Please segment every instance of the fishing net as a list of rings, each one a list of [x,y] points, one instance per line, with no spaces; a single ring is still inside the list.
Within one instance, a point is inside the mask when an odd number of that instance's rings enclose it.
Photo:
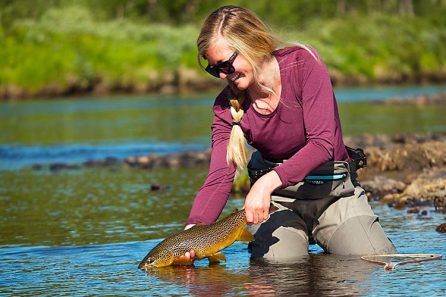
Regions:
[[[385,254],[383,255],[372,255],[362,256],[361,259],[366,261],[384,266],[384,270],[394,270],[398,266],[404,265],[412,263],[419,263],[434,260],[438,260],[442,258],[442,256],[438,254]]]

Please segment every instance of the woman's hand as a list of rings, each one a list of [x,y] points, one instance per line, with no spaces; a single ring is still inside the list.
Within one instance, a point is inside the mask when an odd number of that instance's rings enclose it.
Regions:
[[[180,257],[182,262],[184,261],[186,265],[189,261],[191,265],[194,262],[195,258],[195,254],[194,250],[190,250],[190,251],[185,253],[184,255]],[[184,230],[186,230],[191,228],[196,225],[194,224],[189,224],[185,226]]]
[[[282,183],[277,173],[273,170],[266,174],[256,181],[250,190],[246,197],[244,207],[246,214],[246,218],[248,223],[253,223],[255,224],[260,223],[267,219],[269,212],[270,205],[271,199],[271,193],[277,188],[282,185]]]

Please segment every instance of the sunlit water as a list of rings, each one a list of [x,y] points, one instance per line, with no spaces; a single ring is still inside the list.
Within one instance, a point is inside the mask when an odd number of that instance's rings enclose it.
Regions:
[[[228,260],[224,265],[208,266],[207,260],[198,261],[195,267],[171,267],[145,272],[137,270],[137,264],[161,239],[181,229],[187,216],[194,196],[206,175],[207,167],[172,169],[141,170],[118,165],[105,168],[83,168],[53,172],[47,169],[33,170],[30,165],[58,162],[78,163],[91,159],[110,157],[124,158],[130,155],[153,153],[161,154],[209,148],[209,133],[211,96],[193,98],[128,98],[39,101],[0,104],[0,294],[30,296],[115,295],[220,296],[280,296],[284,295],[339,296],[363,295],[370,296],[444,296],[446,292],[446,260],[434,261],[397,267],[396,271],[385,271],[381,266],[365,262],[355,257],[325,256],[317,246],[310,246],[311,255],[295,263],[250,263],[246,245],[238,242],[224,251]],[[381,100],[392,95],[395,89],[339,90],[340,108],[346,134],[370,132],[378,133],[446,131],[445,107],[388,106],[364,103],[362,98]],[[435,227],[444,221],[444,215],[431,211],[432,219],[420,220],[414,215],[376,203],[373,207],[388,235],[401,253],[434,253],[446,255],[446,235],[435,232]],[[233,194],[224,211],[224,215],[243,204],[243,198]],[[150,191],[150,184],[170,185],[166,191]],[[423,91],[436,93],[439,87],[426,87]],[[423,88],[415,88],[410,93],[422,92]],[[397,89],[396,94],[403,94],[407,89]]]

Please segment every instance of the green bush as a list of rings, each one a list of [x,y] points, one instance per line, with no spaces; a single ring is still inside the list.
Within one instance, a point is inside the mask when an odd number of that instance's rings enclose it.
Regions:
[[[195,42],[199,30],[197,25],[185,25],[178,27],[172,25],[145,23],[122,18],[100,20],[85,6],[69,6],[60,8],[50,8],[35,19],[16,18],[8,27],[0,27],[0,86],[16,86],[32,93],[52,84],[62,90],[74,85],[93,85],[100,82],[113,86],[131,86],[141,84],[160,84],[168,77],[173,78],[180,68],[193,69],[204,76],[197,66]],[[430,17],[408,17],[381,14],[355,15],[339,18],[330,18],[308,20],[301,27],[290,30],[280,26],[277,31],[287,39],[300,40],[313,46],[320,52],[331,73],[342,79],[351,78],[360,78],[368,82],[415,77],[436,73],[446,75],[446,22],[435,13]],[[262,2],[261,8],[266,10],[266,4]]]

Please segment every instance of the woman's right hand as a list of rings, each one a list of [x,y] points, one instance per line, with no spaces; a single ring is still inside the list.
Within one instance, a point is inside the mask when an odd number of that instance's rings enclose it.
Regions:
[[[183,259],[186,263],[189,262],[190,262],[191,265],[195,259],[195,254],[194,250],[189,250],[191,251],[187,252],[182,256],[181,255],[182,261]],[[194,224],[189,224],[185,226],[184,230],[186,230],[191,228],[196,225]]]

